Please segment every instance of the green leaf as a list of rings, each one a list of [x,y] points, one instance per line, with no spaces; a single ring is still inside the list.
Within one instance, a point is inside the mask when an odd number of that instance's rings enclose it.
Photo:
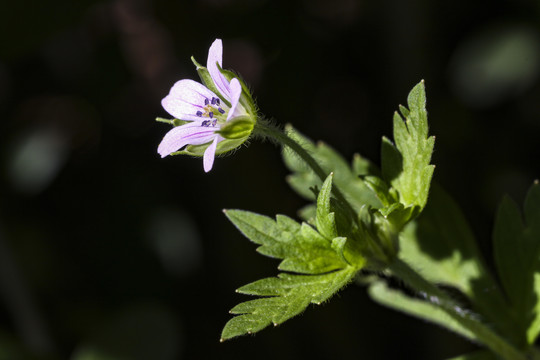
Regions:
[[[234,307],[230,312],[237,315],[227,322],[221,336],[222,341],[241,335],[255,333],[272,324],[276,326],[304,311],[310,303],[321,304],[350,282],[358,270],[350,266],[341,270],[320,275],[305,275],[281,274],[276,278],[266,278],[247,285],[236,291],[245,294],[263,296],[270,296],[245,302]]]
[[[434,168],[430,163],[434,145],[434,137],[428,137],[427,111],[425,107],[426,99],[423,80],[410,91],[408,98],[409,110],[401,106],[400,110],[405,119],[395,112],[393,122],[395,147],[388,138],[383,138],[382,149],[382,170],[383,178],[388,182],[398,191],[401,203],[406,207],[417,206],[421,209],[426,205],[431,180]]]
[[[540,186],[537,181],[529,191],[526,198],[524,208],[524,217],[522,217],[516,204],[506,196],[503,200],[498,211],[495,223],[493,241],[495,261],[500,279],[504,287],[512,309],[516,315],[516,322],[519,327],[520,345],[533,344],[540,331]]]
[[[455,287],[468,297],[472,302],[473,310],[481,314],[503,333],[510,337],[515,335],[516,331],[510,316],[507,304],[497,284],[490,274],[484,263],[473,234],[460,209],[451,197],[438,186],[435,183],[431,190],[430,201],[422,213],[414,222],[410,223],[400,235],[400,250],[399,257],[411,266],[425,278],[431,282]]]
[[[331,173],[324,182],[317,199],[316,222],[316,226],[319,232],[328,239],[332,239],[338,236],[336,228],[335,217],[335,213],[331,211],[330,200],[331,196],[333,173]]]
[[[305,223],[301,225],[283,215],[278,215],[275,221],[268,217],[245,211],[237,210],[228,210],[224,213],[242,233],[250,240],[260,245],[257,251],[265,255],[276,258],[283,259],[279,266],[279,270],[310,274],[319,274],[343,268],[348,265],[342,261],[340,256],[332,247],[331,241],[320,234],[311,226]]]
[[[359,155],[355,155],[353,161],[353,167],[346,162],[341,155],[329,146],[322,142],[318,142],[316,145],[289,125],[286,129],[289,136],[295,140],[312,155],[326,173],[334,173],[333,183],[340,189],[346,199],[353,207],[357,211],[366,204],[379,209],[382,205],[374,192],[366,186],[360,176],[363,175],[378,175],[378,171],[370,162]],[[321,181],[317,175],[292,151],[285,146],[283,153],[283,158],[286,165],[292,173],[287,178],[289,185],[300,195],[309,200],[314,200],[316,196],[308,189],[322,186]]]
[[[464,327],[446,312],[438,306],[420,299],[410,297],[397,290],[391,289],[382,281],[374,282],[369,288],[368,292],[371,298],[375,301],[390,308],[407,313],[442,326],[455,332],[469,339],[474,341],[478,340],[474,333]]]

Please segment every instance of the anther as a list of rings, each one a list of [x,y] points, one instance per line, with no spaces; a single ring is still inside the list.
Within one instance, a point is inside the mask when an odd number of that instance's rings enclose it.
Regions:
[[[226,112],[221,108],[219,106],[218,111],[222,114],[224,114]]]
[[[217,119],[214,119],[212,122],[212,126],[215,127],[217,122]]]
[[[217,99],[213,97],[211,100],[211,104],[214,105],[216,104],[216,101]]]
[[[202,117],[203,113],[201,111],[197,111],[196,114],[197,116]]]
[[[220,104],[220,99],[219,98],[215,98],[215,104],[219,106]]]
[[[209,117],[212,118],[213,118],[213,114],[214,116],[213,112],[209,112]]]
[[[210,120],[206,120],[201,123],[201,124],[203,127],[207,127],[209,126],[211,121]]]
[[[209,105],[209,100],[206,98],[205,97],[204,103],[205,105]]]

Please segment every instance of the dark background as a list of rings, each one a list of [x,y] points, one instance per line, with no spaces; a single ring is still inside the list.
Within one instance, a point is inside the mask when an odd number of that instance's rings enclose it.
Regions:
[[[356,151],[378,163],[381,135],[391,136],[391,115],[417,82],[426,80],[431,133],[436,135],[435,178],[458,200],[473,227],[483,250],[489,255],[492,218],[502,194],[507,193],[520,203],[533,180],[539,175],[540,89],[540,2],[530,0],[384,1],[320,0],[60,1],[3,1],[0,10],[0,359],[9,359],[393,359],[442,359],[475,349],[473,345],[437,327],[383,308],[369,300],[363,287],[351,286],[323,306],[314,308],[276,328],[221,344],[218,339],[231,307],[249,298],[234,293],[234,289],[259,278],[276,275],[277,262],[257,255],[254,247],[222,215],[221,208],[246,209],[269,215],[283,213],[293,217],[304,202],[286,186],[279,150],[271,144],[255,142],[231,156],[217,159],[210,174],[203,173],[201,160],[184,157],[159,158],[155,149],[169,126],[154,122],[155,116],[168,116],[159,104],[174,82],[182,78],[198,79],[190,58],[191,54],[204,64],[209,46],[216,37],[224,40],[224,67],[240,72],[252,88],[263,114],[281,124],[292,123],[309,137],[326,141],[349,158]]]

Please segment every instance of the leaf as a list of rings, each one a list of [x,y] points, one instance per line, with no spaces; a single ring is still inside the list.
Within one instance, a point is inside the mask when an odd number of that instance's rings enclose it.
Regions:
[[[242,233],[250,240],[260,245],[257,251],[265,255],[276,258],[283,259],[279,266],[279,270],[310,274],[319,274],[343,268],[347,266],[332,247],[331,241],[320,234],[311,226],[305,223],[301,225],[290,218],[283,215],[278,215],[275,221],[268,217],[245,211],[237,210],[228,210],[224,213]]]
[[[338,236],[337,233],[335,219],[335,213],[331,212],[331,208],[330,204],[332,185],[333,173],[331,173],[324,182],[317,199],[316,216],[316,226],[319,232],[328,239],[332,239]]]
[[[241,335],[255,333],[272,324],[276,326],[304,311],[310,303],[320,304],[328,299],[351,281],[358,270],[353,267],[347,267],[341,270],[321,275],[297,275],[281,273],[278,277],[263,279],[247,285],[236,291],[245,294],[263,296],[270,296],[245,302],[234,307],[230,312],[237,315],[227,322],[221,336],[222,341]]]
[[[333,181],[335,186],[339,187],[345,198],[353,207],[357,211],[366,204],[379,209],[382,205],[374,192],[367,187],[359,176],[362,175],[378,175],[378,171],[368,160],[363,158],[359,155],[355,155],[353,162],[354,169],[344,160],[342,156],[329,146],[322,142],[318,142],[317,145],[290,126],[287,127],[288,135],[295,140],[312,155],[326,173],[334,173]],[[289,148],[285,147],[283,153],[283,158],[286,165],[292,173],[287,178],[289,185],[299,194],[303,197],[309,200],[315,200],[313,193],[308,189],[321,186],[321,181],[305,163],[293,152]]]
[[[540,186],[537,181],[530,189],[527,195],[524,206],[524,217],[522,217],[516,204],[506,196],[500,206],[496,217],[493,240],[495,263],[503,286],[512,308],[516,315],[516,322],[519,328],[520,345],[532,345],[540,332]]]
[[[431,282],[454,287],[467,296],[472,302],[473,310],[483,315],[503,333],[512,336],[515,332],[505,300],[497,284],[491,276],[483,261],[475,239],[469,226],[459,208],[452,198],[441,188],[435,184],[431,190],[430,201],[420,216],[414,222],[410,223],[400,235],[400,250],[399,257],[411,266],[424,277]]]
[[[374,282],[369,288],[368,292],[371,298],[375,301],[383,305],[415,316],[434,323],[451,330],[460,335],[473,341],[477,340],[475,334],[463,326],[440,307],[426,301],[410,297],[397,290],[391,289],[382,281]]]
[[[434,137],[428,137],[427,111],[425,107],[426,99],[423,80],[410,91],[408,98],[409,110],[401,106],[400,110],[405,120],[396,112],[393,120],[395,146],[388,138],[383,138],[382,149],[382,170],[383,178],[388,182],[398,191],[401,203],[406,207],[417,206],[421,209],[426,205],[431,180],[434,168],[430,163],[434,145]]]

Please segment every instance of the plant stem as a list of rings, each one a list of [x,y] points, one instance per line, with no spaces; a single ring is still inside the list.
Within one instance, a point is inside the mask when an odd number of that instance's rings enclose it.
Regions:
[[[476,335],[476,339],[504,359],[511,360],[527,360],[527,357],[504,339],[498,335],[485,325],[462,310],[460,306],[445,293],[434,285],[425,279],[407,264],[400,259],[396,259],[389,267],[393,275],[397,277],[413,289],[426,297],[429,301],[438,306],[464,327]]]
[[[300,157],[314,172],[324,183],[328,174],[324,171],[313,157],[309,154],[307,150],[300,145],[296,140],[292,138],[284,131],[278,127],[267,122],[259,118],[254,130],[254,134],[270,139],[284,146],[288,147]]]
[[[329,174],[325,172],[315,159],[311,156],[307,150],[294,139],[287,134],[286,132],[262,119],[259,119],[254,130],[254,134],[270,139],[284,146],[288,147],[302,159],[313,171],[320,179],[323,183]],[[338,200],[342,202],[347,207],[351,214],[355,214],[352,205],[348,202],[343,194],[339,189],[336,184],[333,184],[332,191]]]
[[[320,179],[323,183],[329,174],[323,169],[315,159],[297,140],[292,137],[285,131],[276,126],[271,124],[263,119],[259,119],[254,129],[254,135],[269,139],[283,146],[288,148],[299,156],[312,170]],[[332,186],[332,192],[337,200],[343,204],[353,220],[359,227],[363,227],[359,222],[357,213],[341,191],[335,182]],[[381,245],[374,241],[365,240],[369,242],[369,246],[372,252],[375,253],[378,259],[384,259],[383,263],[388,263],[390,259],[385,252]]]

